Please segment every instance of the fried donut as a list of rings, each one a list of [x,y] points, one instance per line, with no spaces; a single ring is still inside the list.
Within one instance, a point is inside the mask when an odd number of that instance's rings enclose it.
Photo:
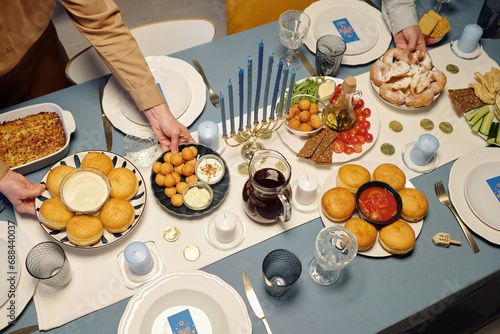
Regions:
[[[406,98],[407,98],[405,94],[402,90],[394,89],[394,84],[392,83],[384,83],[384,84],[380,86],[379,91],[380,95],[386,100],[390,102],[398,105],[402,105],[405,104]]]
[[[429,72],[430,86],[430,88],[433,92],[433,94],[437,94],[441,92],[444,88],[445,84],[446,86],[447,80],[446,75],[442,72],[438,70],[434,70]]]
[[[431,71],[433,67],[433,63],[431,58],[428,52],[424,51],[416,50],[409,55],[409,63],[413,65],[416,65],[425,71]]]
[[[426,106],[432,103],[433,101],[434,95],[433,91],[429,88],[422,91],[424,92],[418,93],[411,93],[406,96],[405,104],[409,107],[416,108]]]
[[[424,91],[430,84],[430,80],[428,77],[428,72],[423,72],[425,73],[415,73],[411,79],[410,86],[410,91],[418,94]]]
[[[388,81],[391,77],[389,73],[390,71],[390,66],[379,60],[378,60],[371,66],[370,71],[370,77],[373,83],[378,87],[379,87],[384,83]]]
[[[411,68],[409,64],[407,62],[401,61],[396,61],[398,62],[392,64],[391,67],[390,72],[389,72],[391,77],[401,77],[406,76],[409,72]]]
[[[402,50],[398,48],[393,48],[386,51],[382,58],[382,60],[385,64],[390,65],[391,65],[395,62],[401,61],[405,63],[409,64],[409,58],[407,54]]]

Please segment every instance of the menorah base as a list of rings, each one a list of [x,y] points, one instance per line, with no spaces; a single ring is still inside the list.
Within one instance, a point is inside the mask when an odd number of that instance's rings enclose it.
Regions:
[[[245,160],[250,161],[256,151],[261,149],[265,149],[265,147],[262,143],[255,141],[252,140],[248,141],[244,144],[243,145],[241,149],[241,155]]]

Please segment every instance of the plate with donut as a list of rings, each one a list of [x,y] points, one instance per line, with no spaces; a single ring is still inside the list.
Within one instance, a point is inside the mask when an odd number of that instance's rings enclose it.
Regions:
[[[319,198],[320,216],[324,225],[329,226],[339,225],[362,231],[361,236],[357,234],[359,254],[370,257],[387,257],[396,254],[403,254],[410,253],[413,249],[415,242],[421,231],[428,206],[427,200],[423,194],[417,190],[399,167],[393,164],[387,163],[382,164],[375,161],[359,161],[354,164],[345,164],[341,166],[335,166],[329,176],[326,177]],[[393,223],[382,227],[373,225],[360,218],[355,206],[355,194],[358,188],[370,180],[386,182],[397,190],[401,197],[403,205],[403,209],[400,218],[395,221],[402,226],[394,226],[390,227]],[[323,196],[341,196],[343,200],[336,199],[334,208],[328,207],[329,200]],[[403,241],[405,236],[408,240],[406,244],[386,248],[392,242],[391,238]],[[406,232],[402,237],[393,232],[400,229]],[[382,237],[384,241],[380,239],[380,233],[383,229]],[[380,243],[385,241],[385,247]],[[337,204],[344,203],[345,207]]]
[[[402,50],[397,48],[393,48],[386,51],[384,55],[373,64],[370,69],[370,82],[377,95],[381,100],[389,105],[402,110],[418,110],[429,106],[439,97],[447,82],[446,75],[435,67],[428,52],[422,51],[415,51],[408,55]]]
[[[194,217],[206,214],[212,211],[220,205],[225,198],[229,188],[230,176],[228,166],[221,156],[210,148],[202,144],[189,143],[189,144],[179,144],[179,153],[174,154],[169,150],[162,153],[152,167],[151,182],[154,195],[161,206],[170,213],[182,217]],[[199,210],[195,210],[187,206],[182,195],[184,189],[188,184],[199,181],[201,176],[195,169],[200,158],[209,155],[218,157],[223,165],[219,172],[223,174],[218,176],[214,175],[219,181],[213,184],[208,182],[213,194],[211,203],[206,207]]]
[[[140,221],[145,208],[147,195],[144,178],[134,164],[127,159],[112,152],[100,151],[84,151],[66,157],[53,165],[42,178],[41,183],[46,186],[46,190],[35,200],[36,214],[42,228],[49,236],[58,242],[70,247],[81,249],[94,249],[103,247],[117,242],[131,231]],[[77,209],[69,209],[70,197],[63,199],[61,190],[63,181],[72,191],[67,193],[81,194],[72,198],[73,203],[97,203],[94,209],[88,211]],[[109,180],[104,183],[110,186],[101,192],[101,181],[95,179],[98,174],[104,174],[103,179]],[[82,170],[79,176],[75,172]],[[95,168],[100,171],[92,172]]]
[[[343,152],[337,153],[334,150],[332,157],[332,163],[336,163],[347,162],[358,158],[364,154],[373,146],[377,139],[379,134],[380,119],[376,107],[367,95],[363,95],[361,98],[364,103],[364,109],[370,109],[370,115],[365,117],[369,124],[368,132],[373,136],[373,140],[370,142],[365,142],[362,146],[362,152],[354,152],[351,154],[347,154]],[[305,136],[299,136],[289,131],[286,127],[282,126],[277,132],[282,140],[290,149],[296,153],[299,153],[309,139],[311,137]],[[335,81],[337,87],[344,82],[342,79],[327,77],[330,79]],[[306,79],[297,80],[297,83],[300,83]]]

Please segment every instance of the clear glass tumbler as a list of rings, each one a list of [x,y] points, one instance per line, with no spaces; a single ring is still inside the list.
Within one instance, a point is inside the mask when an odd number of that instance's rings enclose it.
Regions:
[[[266,290],[272,295],[276,297],[280,297],[283,296],[291,290],[301,275],[302,267],[299,258],[293,253],[284,249],[278,249],[269,253],[265,258],[262,265]]]
[[[136,129],[125,136],[123,143],[123,147],[125,152],[132,162],[137,164],[142,167],[150,167],[153,163],[156,158],[159,147],[157,138],[153,131],[148,129]]]
[[[43,242],[36,245],[31,249],[26,258],[26,266],[29,274],[40,281],[40,282],[49,286],[58,288],[66,286],[70,281],[72,276],[69,262],[63,249],[59,244],[52,242]]]

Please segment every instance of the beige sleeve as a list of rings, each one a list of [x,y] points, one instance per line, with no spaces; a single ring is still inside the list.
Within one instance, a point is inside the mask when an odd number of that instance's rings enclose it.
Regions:
[[[95,48],[105,63],[124,89],[128,91],[140,110],[144,110],[159,105],[165,101],[155,82],[154,78],[134,38],[121,18],[120,9],[112,0],[61,0],[60,2],[65,8],[75,26],[89,41]]]
[[[0,161],[0,180],[1,180],[9,169],[9,166],[6,164],[1,160]]]

